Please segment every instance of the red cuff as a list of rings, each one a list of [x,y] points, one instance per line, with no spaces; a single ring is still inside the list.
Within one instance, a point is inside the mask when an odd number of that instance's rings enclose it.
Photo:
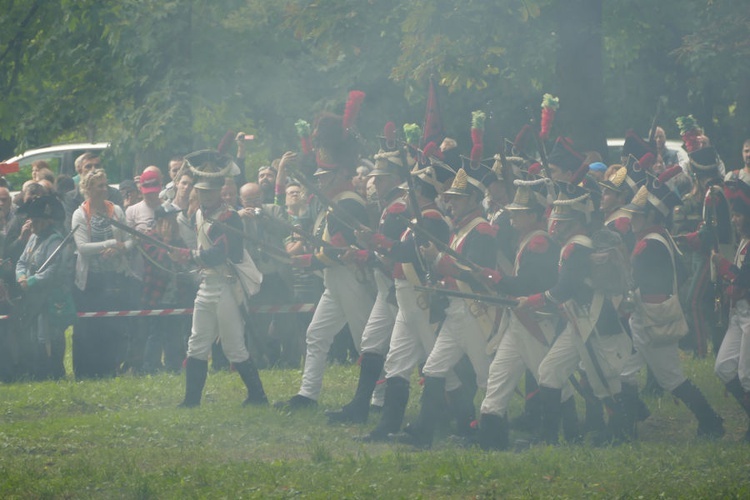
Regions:
[[[533,295],[529,296],[527,300],[527,304],[530,308],[534,309],[538,309],[542,308],[545,304],[545,298],[543,293]]]
[[[370,254],[367,250],[357,250],[354,254],[353,259],[355,263],[359,265],[363,265],[369,260]]]
[[[386,250],[390,250],[393,246],[395,242],[380,233],[375,233],[372,238],[372,243],[376,248]]]
[[[732,264],[728,259],[722,258],[717,268],[717,272],[726,279],[731,280],[735,279],[736,277],[732,271],[731,266],[732,268]]]
[[[312,261],[313,255],[311,254],[303,254],[294,257],[293,261],[297,267],[309,267],[312,265]]]
[[[501,281],[503,276],[501,272],[498,270],[487,268],[483,268],[482,273],[485,278],[491,282],[496,285]]]
[[[333,245],[337,247],[346,247],[349,245],[348,243],[341,232],[338,232],[331,237],[330,243]]]

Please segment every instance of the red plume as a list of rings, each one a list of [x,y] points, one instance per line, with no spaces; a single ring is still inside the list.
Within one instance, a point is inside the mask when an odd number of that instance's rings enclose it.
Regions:
[[[395,148],[396,132],[396,126],[394,122],[390,121],[385,124],[383,133],[386,142],[386,146],[390,148]]]
[[[350,128],[354,126],[362,104],[365,98],[365,93],[361,91],[349,91],[349,94],[343,117],[343,126],[345,135]]]
[[[219,144],[217,150],[220,154],[224,154],[231,144],[236,134],[232,130],[228,130],[224,135]]]
[[[656,164],[656,158],[653,154],[649,152],[642,156],[638,161],[639,166],[640,170],[645,171],[651,171],[652,167]]]
[[[537,162],[535,162],[528,167],[528,174],[531,176],[538,176],[542,174],[542,172],[543,168],[541,163]]]
[[[435,157],[442,160],[443,159],[443,155],[439,147],[436,142],[432,141],[425,146],[422,154],[423,158]]]
[[[681,165],[675,165],[663,171],[658,177],[657,180],[658,183],[663,184],[665,183],[683,171]]]

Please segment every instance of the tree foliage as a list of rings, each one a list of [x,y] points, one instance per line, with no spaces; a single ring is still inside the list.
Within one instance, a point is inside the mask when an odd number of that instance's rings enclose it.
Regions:
[[[419,122],[424,113],[427,79],[433,75],[440,84],[445,129],[468,151],[470,112],[480,108],[488,112],[488,148],[502,136],[510,137],[538,110],[542,93],[563,94],[556,133],[622,135],[629,127],[646,134],[659,95],[670,98],[660,122],[675,137],[674,116],[694,113],[726,156],[735,155],[739,141],[750,133],[746,118],[750,104],[747,65],[739,63],[750,53],[748,12],[742,0],[704,0],[697,2],[630,0],[614,2],[553,2],[549,0],[360,0],[227,0],[215,3],[209,0],[0,0],[0,93],[0,138],[11,142],[17,150],[61,140],[112,140],[124,175],[149,163],[164,164],[168,155],[216,145],[226,130],[243,130],[258,137],[251,150],[257,164],[297,145],[293,123],[300,118],[311,120],[322,110],[341,112],[347,91],[356,88],[368,93],[359,128],[376,148],[375,138],[385,121]],[[567,42],[561,35],[560,18],[573,8],[601,4],[601,21],[592,20],[590,28],[604,43],[591,57],[601,60],[601,76],[583,73],[570,79],[568,63],[559,61]],[[603,97],[576,87],[576,77],[602,79]],[[564,98],[571,88],[589,99]],[[583,125],[570,119],[583,115]]]

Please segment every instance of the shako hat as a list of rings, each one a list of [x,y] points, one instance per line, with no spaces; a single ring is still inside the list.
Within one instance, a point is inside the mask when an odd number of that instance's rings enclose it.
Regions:
[[[518,179],[514,180],[514,185],[516,186],[516,190],[513,201],[504,207],[508,210],[523,210],[544,209],[546,206],[546,197],[541,191],[547,189],[547,180],[546,178],[531,180],[524,180]]]
[[[233,162],[229,156],[220,154],[217,150],[199,150],[185,156],[184,161],[196,178],[196,180],[193,187],[197,189],[211,190],[220,189],[224,186],[225,178],[239,174],[239,167]]]
[[[645,154],[650,153],[654,154],[655,152],[652,146],[638,135],[634,130],[630,129],[626,133],[621,155],[623,157],[627,157],[631,155],[638,159],[642,158]]]
[[[585,159],[584,155],[574,149],[572,139],[565,137],[558,137],[548,158],[548,163],[553,164],[562,170],[568,172],[575,172],[580,168]]]
[[[553,202],[553,206],[549,218],[553,220],[573,220],[582,214],[588,223],[595,208],[589,192],[580,186],[572,184],[558,182],[559,191],[557,199]]]
[[[689,153],[689,161],[692,172],[697,176],[702,177],[714,177],[719,175],[719,159],[715,149],[710,146]]]
[[[56,221],[63,221],[65,213],[64,209],[58,198],[52,195],[45,195],[32,198],[18,208],[17,213],[28,218],[46,219]]]

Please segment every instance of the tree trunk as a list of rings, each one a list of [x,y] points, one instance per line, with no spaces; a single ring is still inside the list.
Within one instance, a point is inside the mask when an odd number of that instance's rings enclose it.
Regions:
[[[604,130],[603,55],[602,18],[603,0],[570,0],[558,5],[557,21],[560,46],[558,52],[557,72],[561,107],[560,120],[564,133],[573,139],[579,152],[597,150],[606,159],[606,138]]]

